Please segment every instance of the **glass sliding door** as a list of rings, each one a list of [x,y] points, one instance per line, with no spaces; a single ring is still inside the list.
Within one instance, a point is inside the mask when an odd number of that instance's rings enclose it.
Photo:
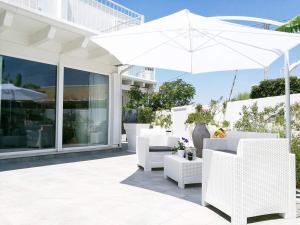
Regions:
[[[55,148],[56,111],[56,88],[57,66],[5,56],[0,56],[0,153],[37,149]]]
[[[103,145],[107,145],[108,141],[108,122],[109,88],[109,77],[107,76],[74,69],[68,68],[64,68],[64,92],[63,115],[63,147],[75,147],[84,146]]]

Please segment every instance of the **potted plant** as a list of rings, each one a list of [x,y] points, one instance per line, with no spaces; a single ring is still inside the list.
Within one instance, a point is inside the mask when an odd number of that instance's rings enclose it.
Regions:
[[[142,92],[139,87],[135,86],[128,91],[128,95],[129,101],[123,109],[123,113],[124,129],[125,129],[128,143],[128,150],[135,152],[136,150],[136,136],[139,136],[142,129],[149,129],[151,124],[154,119],[154,113],[151,107],[147,107],[148,95]]]
[[[182,139],[181,137],[182,141],[178,141],[177,147],[176,145],[174,148],[174,153],[177,153],[178,156],[184,158],[185,156],[186,145],[188,142],[188,140],[187,139],[182,137]]]
[[[202,158],[203,143],[203,139],[206,138],[210,138],[210,134],[206,126],[213,120],[213,115],[211,111],[207,109],[204,109],[202,105],[200,105],[200,104],[196,106],[196,112],[192,113],[188,115],[188,119],[186,121],[187,124],[193,124],[195,125],[194,129],[192,133],[192,138],[194,146],[196,149],[196,156],[200,158]]]

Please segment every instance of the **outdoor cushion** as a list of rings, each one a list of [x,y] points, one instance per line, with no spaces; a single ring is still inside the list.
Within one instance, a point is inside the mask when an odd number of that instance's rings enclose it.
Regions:
[[[168,146],[150,146],[149,148],[149,152],[169,152],[173,150],[173,148]]]
[[[215,149],[213,150],[218,151],[232,154],[237,154],[237,152],[235,151],[233,151],[229,149]]]

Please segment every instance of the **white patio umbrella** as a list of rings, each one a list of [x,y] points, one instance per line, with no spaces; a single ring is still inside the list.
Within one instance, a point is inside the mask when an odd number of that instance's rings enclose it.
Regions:
[[[195,74],[207,72],[252,69],[265,69],[280,56],[285,55],[285,61],[287,82],[286,89],[287,98],[286,103],[287,136],[290,138],[289,82],[289,74],[288,51],[300,43],[300,36],[296,34],[291,34],[267,30],[258,29],[231,23],[212,18],[203,17],[192,13],[187,10],[183,10],[177,13],[137,26],[115,32],[105,34],[92,38],[95,43],[109,51],[112,54],[123,64],[160,68],[188,72]]]
[[[10,102],[10,109],[11,107],[11,101],[34,101],[38,100],[47,96],[46,94],[35,91],[29,89],[18,87],[12,84],[0,84],[1,98],[0,100],[9,100]],[[10,115],[9,122],[11,122],[11,108],[10,111]],[[0,106],[0,111],[1,109],[1,104]]]
[[[1,100],[21,101],[26,101],[26,100],[30,101],[34,101],[42,98],[47,96],[46,94],[42,93],[32,90],[24,88],[18,87],[12,84],[0,84],[1,96]]]

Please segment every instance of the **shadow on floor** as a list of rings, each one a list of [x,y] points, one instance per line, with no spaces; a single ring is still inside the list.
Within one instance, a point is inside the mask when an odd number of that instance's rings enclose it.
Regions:
[[[99,150],[79,152],[74,152],[58,154],[34,156],[18,158],[10,159],[4,159],[0,160],[0,171],[6,171],[26,168],[39,167],[43,166],[61,164],[77,162],[83,161],[94,160],[104,158],[116,157],[134,154],[124,150],[128,147],[125,146],[124,148],[120,149]]]
[[[163,174],[163,170],[152,170],[152,172],[145,172],[140,168],[130,176],[121,182],[123,184],[129,185],[161,193],[168,195],[186,200],[201,205],[201,184],[196,184],[186,185],[186,189],[180,189],[175,181],[168,179],[164,179]]]
[[[177,182],[170,179],[164,179],[163,174],[163,170],[152,170],[152,172],[145,172],[140,168],[130,176],[121,182],[123,184],[150,190],[182,199],[196,204],[201,205],[201,184],[186,185],[186,189],[181,189],[177,186]],[[248,218],[248,223],[253,223],[271,220],[282,219],[278,214],[273,214],[271,215],[267,215],[255,217]],[[210,205],[206,207],[213,211],[220,216],[229,221],[231,220],[229,216],[221,211],[214,207]]]

